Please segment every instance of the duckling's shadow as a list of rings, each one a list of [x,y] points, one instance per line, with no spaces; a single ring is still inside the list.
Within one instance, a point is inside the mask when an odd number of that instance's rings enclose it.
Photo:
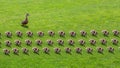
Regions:
[[[48,45],[51,47],[53,47],[53,45],[47,44]]]
[[[116,35],[114,36],[116,37],[120,37],[120,36]]]
[[[95,38],[99,37],[96,35],[92,37],[97,37]]]
[[[5,55],[10,57],[10,54],[5,54]]]
[[[43,52],[46,53],[44,54],[50,55],[50,53]]]
[[[118,46],[118,44],[113,44],[114,46]]]
[[[7,47],[12,48],[12,46],[7,46],[6,44]]]
[[[66,52],[67,54],[72,55],[72,53],[70,52]]]
[[[83,45],[79,44],[83,47],[87,47],[84,45]]]
[[[87,54],[93,55],[93,53],[89,53]]]
[[[34,53],[38,55],[40,54],[38,53]]]
[[[31,43],[30,45],[25,44],[29,47],[32,47]]]
[[[18,37],[22,39],[23,39],[23,37],[17,36]]]
[[[31,38],[35,38],[32,36],[27,36],[27,37]]]
[[[29,53],[24,53],[24,54],[29,56]]]
[[[104,53],[102,52],[98,52],[99,54],[104,55]]]
[[[23,47],[20,45],[15,45],[18,47]]]
[[[38,45],[37,43],[37,46],[42,47],[43,45],[42,44]]]
[[[104,35],[104,37],[110,37],[108,35]]]
[[[100,44],[102,45],[106,47],[107,47],[107,44]]]
[[[73,38],[78,38],[75,36],[70,36]]]
[[[56,53],[57,55],[61,55],[61,53]]]
[[[86,38],[88,38],[88,36],[82,36],[81,34],[81,37]]]
[[[6,38],[12,39],[12,37],[8,37]]]
[[[12,53],[15,55],[19,56],[19,54]]]
[[[82,55],[82,53],[80,52],[75,52],[78,54]]]
[[[25,28],[29,28],[29,26],[26,26],[20,25]]]
[[[72,47],[75,47],[75,45],[73,44],[68,44]]]
[[[114,55],[116,53],[113,52],[109,52]]]
[[[96,44],[89,44],[92,46],[96,46]]]
[[[60,38],[66,38],[66,36],[60,36]]]
[[[64,45],[58,44],[60,46],[64,47]]]

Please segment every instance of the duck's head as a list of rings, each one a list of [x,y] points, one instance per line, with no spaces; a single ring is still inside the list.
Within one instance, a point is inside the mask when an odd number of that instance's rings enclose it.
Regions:
[[[29,13],[26,13],[26,16],[29,16]]]

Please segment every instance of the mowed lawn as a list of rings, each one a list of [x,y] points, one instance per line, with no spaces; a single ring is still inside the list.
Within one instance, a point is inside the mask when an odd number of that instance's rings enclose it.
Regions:
[[[119,68],[120,66],[120,52],[118,48],[120,46],[120,42],[117,46],[111,43],[111,39],[116,38],[114,39],[120,40],[120,38],[115,36],[113,36],[112,30],[116,29],[120,31],[120,4],[120,0],[11,0],[13,1],[7,0],[0,0],[0,32],[2,33],[2,37],[0,38],[0,42],[2,42],[2,44],[0,50],[0,68]],[[26,12],[30,14],[28,28],[25,28],[21,26],[22,19],[23,21],[25,17]],[[25,47],[29,49],[30,50],[29,55],[27,55],[23,54],[21,48]],[[10,31],[14,34],[12,38],[8,38],[4,35],[6,31]],[[19,47],[14,44],[14,40],[18,39],[22,41],[22,45],[23,46]],[[58,32],[59,30],[65,31],[66,35],[65,38],[59,37]],[[54,48],[58,46],[62,50],[60,55],[54,53]],[[18,30],[19,30],[23,32],[23,34],[22,38],[17,37],[14,33]],[[33,53],[32,48],[33,47],[37,47],[41,50],[40,51],[39,55]],[[108,37],[104,37],[101,31],[103,30],[107,30],[111,33]],[[65,42],[64,46],[59,46],[57,43],[57,39],[63,39]],[[86,42],[85,47],[80,45],[79,46],[78,40],[83,38]],[[9,40],[13,42],[12,47],[7,47],[4,42],[5,40]],[[104,54],[98,54],[96,48],[98,47],[103,47],[104,49]],[[12,53],[12,48],[18,48],[20,51],[19,56]],[[3,49],[6,48],[11,50],[11,52],[9,56],[3,54]],[[98,32],[98,36],[96,37],[91,36],[90,31],[94,29]],[[28,46],[24,43],[26,39],[29,39],[33,41],[33,42],[32,46]],[[42,46],[39,46],[35,44],[35,39],[41,39],[43,42]],[[79,47],[83,49],[83,50],[82,54],[78,54],[74,51],[76,47]],[[28,30],[33,32],[34,34],[35,35],[31,38],[26,36],[26,31],[29,31]],[[88,33],[86,38],[81,36],[80,35],[80,30],[84,30]],[[103,38],[108,41],[106,46],[100,44],[99,40]],[[67,39],[72,39],[75,41],[75,45],[73,46],[68,45]],[[50,48],[50,55],[43,53],[43,48],[46,47]],[[95,39],[98,43],[94,46],[90,45],[89,41],[90,39]],[[72,50],[71,54],[66,54],[64,48],[69,46]],[[107,51],[107,47],[109,47],[110,46],[115,48],[115,50],[114,54]],[[88,54],[86,51],[86,47],[90,47],[94,49],[92,54]],[[46,40],[50,39],[54,41],[54,45],[52,46],[47,45]],[[48,31],[51,30],[55,32],[56,33],[54,37],[52,37],[48,36]],[[42,30],[45,34],[46,35],[42,37],[38,37],[37,32]],[[74,31],[77,33],[76,37],[70,37],[69,33],[70,31]]]

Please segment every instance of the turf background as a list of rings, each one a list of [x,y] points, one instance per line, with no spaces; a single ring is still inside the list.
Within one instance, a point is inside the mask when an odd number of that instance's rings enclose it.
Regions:
[[[119,15],[120,9],[120,0],[69,0],[22,0],[24,1],[16,0],[11,0],[13,1],[7,0],[0,0],[0,32],[2,33],[2,37],[0,39],[1,42],[3,42],[0,49],[0,68],[119,68],[120,64],[120,56],[118,48],[119,46],[120,45],[116,46],[111,44],[111,39],[114,38],[120,40],[120,38],[112,35],[112,30],[117,29],[115,30],[120,30],[119,28],[120,24],[120,13]],[[21,50],[21,48],[26,47],[30,49],[31,50],[29,55],[24,55],[21,51],[19,56],[18,56],[11,53],[10,56],[8,56],[4,55],[2,49],[7,48],[11,50],[11,49],[15,47]],[[42,50],[43,47],[49,47],[51,50],[49,55],[42,53],[44,52],[40,51],[40,55],[37,55],[33,53],[31,49],[33,47],[37,47],[41,50]],[[13,44],[11,48],[5,46],[4,41],[7,40],[14,42],[17,38],[23,42],[22,47],[18,47]],[[24,42],[25,39],[30,39],[33,41],[37,40],[35,39],[40,39],[44,42],[42,46],[37,46],[34,42],[30,48],[30,46],[26,46]],[[97,42],[96,46],[92,46],[88,43],[89,39],[94,39],[98,41],[101,40],[99,39],[104,38],[108,40],[108,42],[106,46],[101,45],[99,42]],[[25,13],[29,13],[30,14],[28,28],[24,28],[20,26],[20,22],[25,19],[24,18]],[[19,30],[23,32],[24,34],[22,38],[19,38],[15,36],[15,30]],[[66,32],[66,37],[64,38],[60,38],[57,34],[59,30],[62,30]],[[105,50],[103,55],[96,52],[96,47],[100,46],[99,47],[104,47]],[[54,53],[53,48],[56,47],[60,47],[62,50],[61,55],[58,55]],[[76,54],[74,50],[75,47],[79,47],[83,48],[83,52],[81,56],[81,54]],[[95,49],[92,55],[86,53],[85,48],[87,47],[91,47]],[[83,39],[87,41],[85,47],[80,46],[78,43],[78,39]],[[90,35],[90,30],[94,29],[99,32],[98,33],[98,37],[94,37]],[[75,46],[69,46],[67,43],[67,39],[72,39],[76,41]],[[111,46],[115,48],[115,52],[114,54],[108,53],[106,47]],[[50,37],[46,34],[48,30],[52,30],[56,32],[56,34],[54,37]],[[110,35],[108,37],[104,37],[101,32],[101,31],[105,29],[109,31],[110,31]],[[84,30],[88,32],[88,34],[85,38],[80,36],[79,34],[80,30]],[[12,38],[7,38],[4,36],[6,31],[10,31],[14,34]],[[25,34],[29,29],[31,31],[35,34],[32,38],[27,37]],[[67,54],[63,51],[65,47],[69,47],[73,50],[71,54]],[[48,46],[46,43],[47,39],[51,39],[56,43],[52,46]],[[65,42],[64,46],[59,46],[56,41],[58,39],[63,39]],[[69,35],[69,31],[75,31],[78,35],[74,38],[70,37]],[[38,37],[36,33],[37,31],[41,31],[45,32],[45,36],[43,37]]]

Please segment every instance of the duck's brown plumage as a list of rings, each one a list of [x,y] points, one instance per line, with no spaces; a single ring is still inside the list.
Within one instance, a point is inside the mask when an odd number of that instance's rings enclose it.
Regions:
[[[28,18],[29,14],[27,12],[26,17],[24,21],[22,21],[22,25],[24,26],[24,25],[28,24]]]

